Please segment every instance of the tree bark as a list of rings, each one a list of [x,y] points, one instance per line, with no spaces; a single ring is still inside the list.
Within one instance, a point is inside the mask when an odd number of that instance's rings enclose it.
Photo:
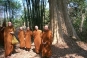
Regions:
[[[50,16],[51,22],[51,26],[53,33],[53,45],[57,45],[56,44],[59,46],[66,46],[66,45],[63,38],[62,26],[60,25],[62,25],[61,21],[63,18],[61,14],[62,14],[58,8],[57,2],[59,1],[56,0],[52,1],[54,0],[49,0],[50,10]]]
[[[80,28],[80,32],[82,32],[82,29],[85,18],[85,14],[83,12],[82,14],[82,18]]]
[[[74,37],[78,39],[78,37],[75,31],[69,18],[67,7],[67,5],[66,0],[49,0],[50,10],[50,17],[51,23],[50,23],[53,33],[53,44],[56,44],[60,46],[67,46],[64,40],[64,34],[70,37],[71,36],[76,36]]]
[[[77,34],[76,33],[76,32],[73,26],[72,25],[71,21],[68,14],[67,4],[66,0],[61,0],[63,6],[60,7],[63,7],[63,13],[64,19],[67,29],[68,33],[67,31],[68,35],[68,36],[72,37],[72,38],[80,40]]]

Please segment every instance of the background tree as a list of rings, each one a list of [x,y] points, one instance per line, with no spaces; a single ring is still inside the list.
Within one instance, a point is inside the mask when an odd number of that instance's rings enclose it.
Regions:
[[[33,30],[34,28],[35,27],[33,26],[38,25],[41,30],[43,27],[45,16],[45,12],[46,0],[40,0],[42,1],[38,0],[25,0],[27,1],[23,0],[24,12],[25,22],[27,27],[29,25]]]
[[[67,0],[56,0],[52,1],[54,0],[49,0],[50,8],[50,13],[51,27],[53,32],[53,36],[54,40],[53,39],[53,44],[56,44],[60,46],[66,46],[64,40],[64,35],[66,35],[70,37],[75,37],[76,39],[80,39],[79,38],[76,33],[73,27],[70,19],[69,18],[68,12],[67,9]]]
[[[87,6],[86,8],[87,4],[87,1],[85,0],[70,0],[69,3],[69,8],[68,6],[69,11],[69,15],[72,21],[72,23],[78,35],[81,39],[82,40],[86,41],[85,37],[86,39],[86,36],[87,32],[85,31],[87,30],[86,23],[87,25],[86,20],[86,13],[87,9],[86,11]]]

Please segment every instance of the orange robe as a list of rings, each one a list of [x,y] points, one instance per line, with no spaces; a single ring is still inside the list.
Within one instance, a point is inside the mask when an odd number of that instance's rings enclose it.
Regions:
[[[35,47],[35,51],[36,53],[40,53],[41,41],[41,37],[42,31],[40,30],[34,30],[33,33],[34,41]]]
[[[9,33],[12,32],[14,32],[14,30],[13,26],[8,27],[10,26],[7,27],[5,28],[4,33],[4,40],[5,52],[5,57],[9,56],[9,54],[10,56],[13,50],[12,40],[13,38],[13,34]]]
[[[28,30],[25,32],[25,47],[29,49],[31,48],[31,43],[32,31]]]
[[[49,30],[45,31],[44,31],[42,35],[42,57],[45,56],[49,58],[52,54],[51,48],[52,42],[52,32]]]
[[[18,38],[20,43],[20,48],[24,48],[25,46],[25,39],[24,41],[25,35],[24,30],[19,30],[18,34]]]

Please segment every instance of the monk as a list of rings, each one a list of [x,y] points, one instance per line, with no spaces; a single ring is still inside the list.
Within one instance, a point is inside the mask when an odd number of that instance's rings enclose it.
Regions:
[[[46,25],[45,24],[44,29],[42,36],[42,57],[45,58],[43,57],[48,58],[50,58],[52,54],[51,48],[52,42],[52,34],[51,30],[48,29],[48,25]]]
[[[21,26],[18,33],[18,37],[20,45],[20,49],[24,49],[25,47],[25,33],[22,27]]]
[[[8,26],[5,28],[4,33],[4,40],[5,52],[5,57],[9,57],[12,53],[13,49],[12,41],[14,33],[14,27],[13,27],[11,22],[8,22]]]
[[[31,42],[32,32],[28,26],[27,29],[25,33],[25,43],[26,51],[29,51],[31,47]]]
[[[2,26],[0,26],[0,45],[4,46],[4,30],[6,26],[6,22],[4,20]]]
[[[33,32],[34,41],[35,47],[35,51],[37,54],[40,53],[41,40],[41,37],[42,31],[38,29],[38,26],[35,26],[35,30]]]

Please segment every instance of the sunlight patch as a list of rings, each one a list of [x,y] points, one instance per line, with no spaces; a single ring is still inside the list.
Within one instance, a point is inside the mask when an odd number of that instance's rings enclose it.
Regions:
[[[67,54],[63,57],[58,57],[61,58],[85,58],[81,56],[82,55],[74,54]]]
[[[79,45],[78,46],[85,50],[87,50],[87,43],[82,42],[80,41],[75,42]]]

